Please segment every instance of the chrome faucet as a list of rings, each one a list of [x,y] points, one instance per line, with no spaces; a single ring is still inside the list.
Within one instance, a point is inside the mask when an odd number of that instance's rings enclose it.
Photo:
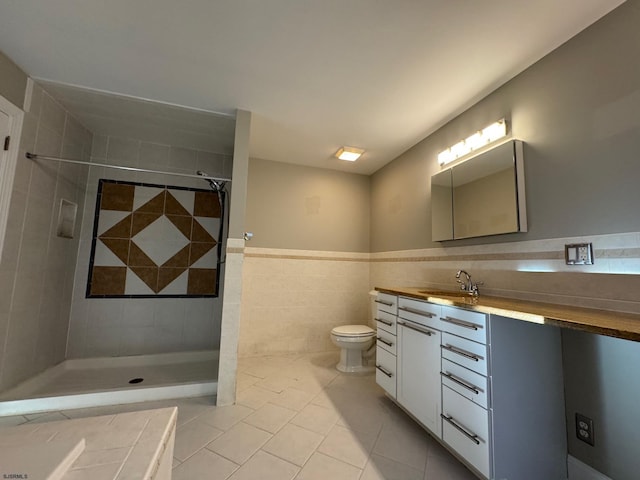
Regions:
[[[470,274],[464,270],[459,270],[456,274],[456,280],[460,285],[460,290],[467,292],[476,298],[479,294],[478,286],[484,284],[481,282],[474,283]],[[463,282],[460,278],[464,273],[465,278]]]

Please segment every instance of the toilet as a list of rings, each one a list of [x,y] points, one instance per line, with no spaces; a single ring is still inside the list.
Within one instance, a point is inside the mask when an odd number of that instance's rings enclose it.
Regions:
[[[349,373],[362,373],[374,371],[374,367],[365,365],[363,361],[363,354],[372,346],[376,334],[374,330],[367,326],[363,325],[347,325],[334,328],[331,332],[331,337],[333,344],[341,348],[340,360],[336,367],[338,371]]]

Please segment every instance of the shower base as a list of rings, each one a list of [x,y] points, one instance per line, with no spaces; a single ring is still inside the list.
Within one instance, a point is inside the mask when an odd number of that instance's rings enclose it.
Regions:
[[[14,415],[47,411],[130,403],[196,396],[215,395],[217,391],[219,351],[201,351],[165,354],[66,360],[9,390],[0,394],[0,416]]]

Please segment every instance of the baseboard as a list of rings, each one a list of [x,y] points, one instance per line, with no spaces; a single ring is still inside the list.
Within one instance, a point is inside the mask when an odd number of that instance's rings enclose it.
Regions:
[[[613,480],[610,478],[570,455],[569,454],[567,460],[568,466],[569,480]]]

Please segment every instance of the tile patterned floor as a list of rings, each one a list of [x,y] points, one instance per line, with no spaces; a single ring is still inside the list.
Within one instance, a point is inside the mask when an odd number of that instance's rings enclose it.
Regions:
[[[173,480],[180,480],[445,480],[475,480],[474,476],[384,395],[372,375],[358,376],[341,374],[334,369],[337,353],[240,359],[237,404],[229,407],[214,407],[212,397],[206,397],[64,411],[12,417],[0,417],[0,427],[30,422],[40,422],[162,407],[172,405],[178,405],[178,423],[174,455]]]

